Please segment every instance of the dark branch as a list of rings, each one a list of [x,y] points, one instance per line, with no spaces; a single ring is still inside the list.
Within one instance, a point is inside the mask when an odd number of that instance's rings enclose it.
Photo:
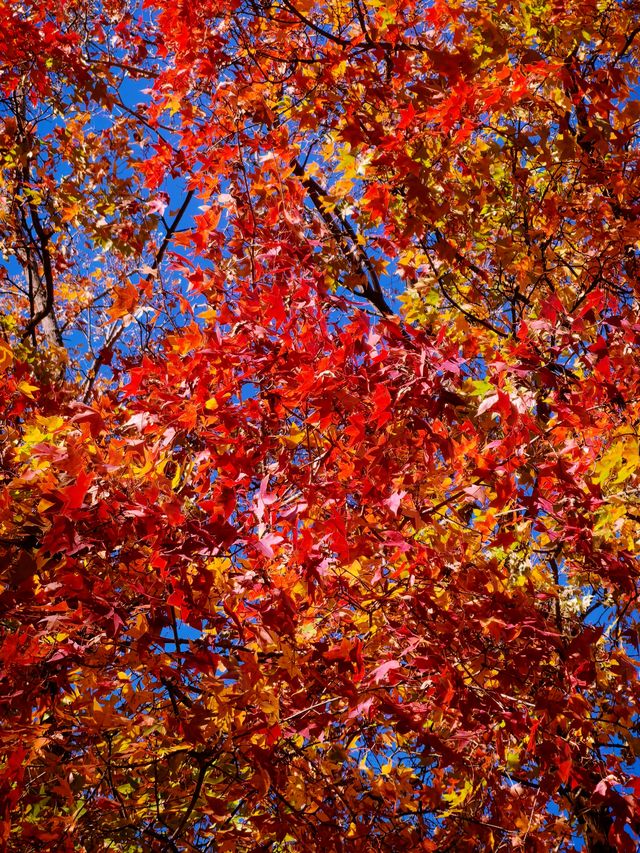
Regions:
[[[170,839],[177,839],[185,827],[197,804],[199,798],[206,774],[210,766],[208,762],[203,761],[200,765],[197,779],[190,802],[178,825],[172,834]]]
[[[308,192],[310,198],[346,258],[355,263],[356,269],[363,281],[363,289],[361,295],[374,305],[383,316],[391,316],[394,312],[385,300],[377,273],[370,259],[367,254],[358,243],[357,235],[349,222],[337,212],[333,216],[325,207],[323,201],[328,195],[325,189],[312,177],[307,175],[299,162],[295,160],[293,164],[294,172],[301,180]]]
[[[165,235],[150,266],[150,272],[145,279],[146,284],[150,281],[161,263],[173,237],[196,191],[192,189],[188,191],[179,210],[171,223],[166,229]],[[96,358],[89,372],[83,396],[83,402],[87,403],[90,397],[100,369],[105,362],[104,357],[105,350],[110,350],[116,342],[124,330],[124,326],[120,326],[109,339]]]
[[[39,243],[39,251],[42,261],[43,274],[45,289],[45,297],[43,306],[31,317],[22,334],[21,340],[28,339],[45,318],[52,314],[54,305],[54,284],[53,273],[49,248],[50,235],[45,231],[34,203],[29,200],[29,209],[32,221]]]
[[[335,43],[345,47],[350,45],[351,42],[326,30],[325,30],[317,25],[303,14],[288,0],[280,0],[286,9],[294,15],[302,22],[324,38]]]

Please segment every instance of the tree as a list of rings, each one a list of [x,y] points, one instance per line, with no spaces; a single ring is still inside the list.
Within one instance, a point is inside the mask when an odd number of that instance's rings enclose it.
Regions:
[[[6,851],[384,851],[551,850],[634,851],[640,834],[638,572],[640,375],[638,314],[640,9],[636,2],[493,3],[356,0],[268,0],[4,2],[0,4],[1,236],[1,583],[0,840]]]

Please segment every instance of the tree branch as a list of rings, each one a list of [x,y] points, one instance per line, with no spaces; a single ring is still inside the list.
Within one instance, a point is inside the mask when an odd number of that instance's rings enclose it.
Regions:
[[[356,269],[362,278],[364,283],[361,295],[374,305],[383,316],[390,316],[395,314],[388,304],[383,294],[378,275],[369,257],[359,244],[357,236],[353,228],[346,218],[337,213],[333,215],[327,211],[323,203],[323,199],[328,197],[326,190],[312,177],[305,174],[304,169],[296,159],[293,163],[294,174],[299,178],[307,190],[310,198],[346,258],[355,263]]]
[[[150,271],[144,282],[149,282],[160,265],[171,241],[196,191],[192,189],[188,191],[182,204],[171,223],[166,229],[165,235],[150,266]],[[105,361],[105,349],[110,349],[118,340],[124,330],[124,325],[120,325],[112,334],[94,361],[86,381],[82,399],[84,403],[88,403],[100,370]]]
[[[282,3],[287,10],[298,18],[302,22],[324,38],[337,44],[345,47],[350,45],[351,42],[326,30],[319,26],[309,19],[302,13],[288,0],[281,0]]]
[[[189,819],[195,808],[201,792],[205,777],[210,765],[208,762],[203,761],[200,765],[197,779],[190,802],[179,823],[173,832],[170,837],[172,840],[177,839],[185,827]]]
[[[45,288],[45,297],[43,306],[32,317],[25,328],[21,337],[23,341],[32,335],[41,322],[52,313],[54,304],[54,283],[50,252],[48,247],[50,235],[45,231],[34,203],[30,200],[28,204],[31,217],[39,242]]]

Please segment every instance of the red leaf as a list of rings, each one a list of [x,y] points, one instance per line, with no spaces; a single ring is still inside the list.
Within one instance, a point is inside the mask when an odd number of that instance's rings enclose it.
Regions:
[[[68,509],[78,509],[83,506],[84,500],[90,486],[94,478],[93,474],[81,472],[77,477],[74,484],[61,490],[61,494],[63,498],[64,506]]]

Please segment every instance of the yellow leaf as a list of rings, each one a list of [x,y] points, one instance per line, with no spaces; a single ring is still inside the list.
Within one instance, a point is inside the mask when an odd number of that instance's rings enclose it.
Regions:
[[[25,381],[19,382],[17,387],[20,392],[29,398],[33,400],[34,399],[32,391],[38,391],[38,386],[32,385]]]
[[[291,427],[289,435],[282,438],[282,440],[285,445],[293,449],[301,443],[306,438],[306,431],[301,429],[295,423],[291,425]]]
[[[131,468],[132,472],[138,477],[143,477],[147,474],[153,469],[154,465],[154,461],[151,455],[145,450],[145,460],[143,465],[141,466],[132,465]]]
[[[36,426],[30,425],[25,428],[23,439],[25,447],[37,444],[43,441],[46,437],[46,433],[44,433]]]
[[[5,341],[0,340],[0,373],[5,372],[10,366],[13,360],[13,355],[11,349]]]
[[[207,322],[213,322],[217,317],[218,311],[214,308],[208,308],[202,312],[198,316]]]
[[[65,422],[62,417],[54,415],[55,416],[47,417],[37,416],[37,422],[43,426],[47,433],[52,433],[64,426]],[[30,385],[35,391],[37,389]]]
[[[473,789],[472,783],[468,780],[466,780],[461,789],[457,791],[453,791],[443,794],[443,798],[449,805],[449,809],[446,811],[445,816],[449,814],[463,803],[472,791]]]
[[[509,770],[514,770],[520,767],[520,759],[519,752],[514,750],[509,750],[506,755],[506,765]]]
[[[176,469],[173,477],[171,483],[172,489],[176,489],[180,482],[181,471],[180,466],[176,464]]]

